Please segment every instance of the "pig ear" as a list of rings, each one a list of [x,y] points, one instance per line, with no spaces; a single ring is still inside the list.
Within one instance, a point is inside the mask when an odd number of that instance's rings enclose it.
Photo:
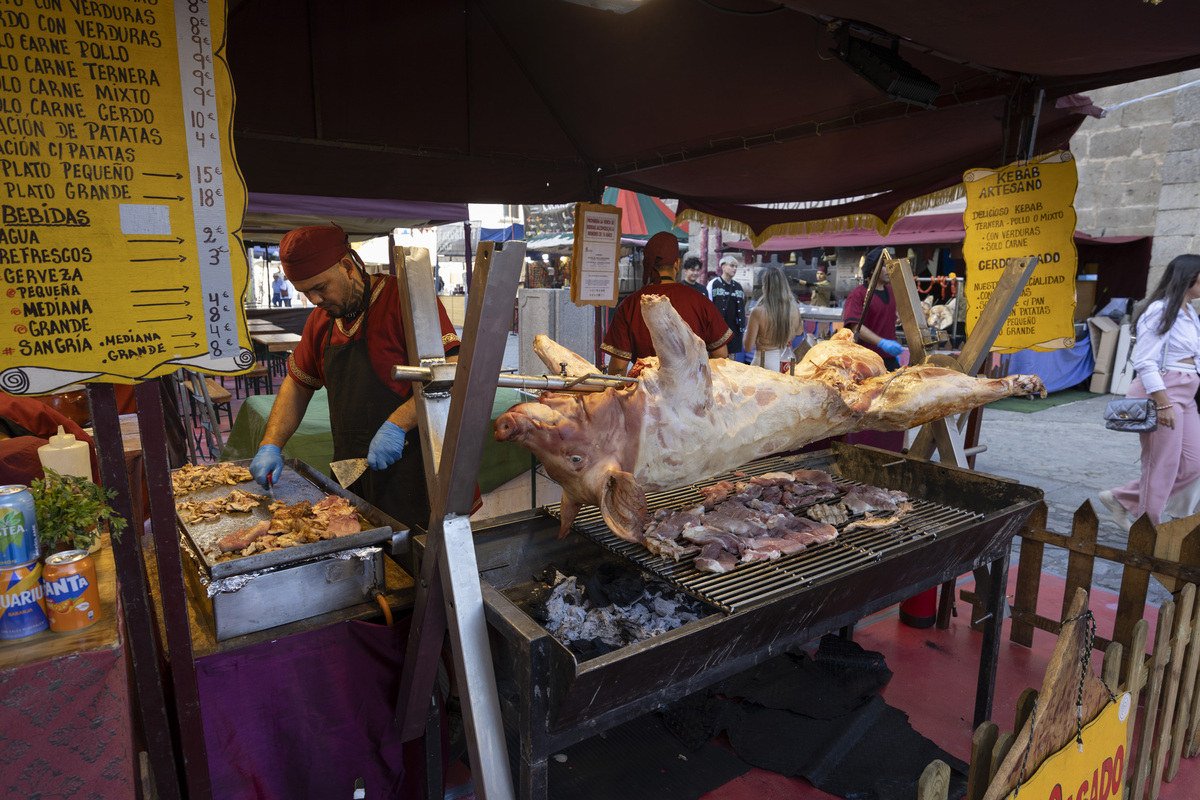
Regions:
[[[569,532],[574,519],[583,506],[581,502],[568,495],[564,494],[560,506],[560,513],[561,523],[558,538],[561,539],[565,538]]]
[[[534,337],[533,350],[547,367],[552,375],[559,375],[562,368],[562,363],[566,363],[566,371],[568,376],[577,377],[597,372],[597,368],[589,361],[544,335],[540,334]]]
[[[643,488],[630,473],[616,470],[612,470],[609,474],[602,491],[599,505],[603,518],[610,529],[621,538],[634,542],[642,541],[647,508],[646,498]]]

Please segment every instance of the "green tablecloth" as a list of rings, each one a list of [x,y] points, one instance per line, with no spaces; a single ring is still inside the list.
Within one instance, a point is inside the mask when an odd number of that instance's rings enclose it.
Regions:
[[[330,429],[327,390],[321,389],[314,393],[304,417],[296,432],[282,449],[282,456],[300,460],[331,477],[329,464],[333,459],[333,445]],[[264,433],[275,395],[255,395],[247,398],[239,409],[221,457],[225,461],[253,458]],[[480,492],[487,493],[531,468],[531,456],[528,451],[510,442],[496,442],[488,429],[485,441],[479,477]],[[514,389],[498,388],[491,413],[493,421],[515,404],[522,402],[522,396]]]

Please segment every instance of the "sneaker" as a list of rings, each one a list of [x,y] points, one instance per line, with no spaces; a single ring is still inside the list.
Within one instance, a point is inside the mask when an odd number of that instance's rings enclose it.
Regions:
[[[1114,522],[1123,532],[1129,532],[1132,524],[1129,519],[1127,511],[1120,502],[1115,499],[1111,490],[1104,490],[1099,493],[1099,498],[1102,503],[1111,513]]]

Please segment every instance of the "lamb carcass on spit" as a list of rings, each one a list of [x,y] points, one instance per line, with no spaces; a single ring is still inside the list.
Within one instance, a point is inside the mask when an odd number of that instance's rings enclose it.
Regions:
[[[640,541],[646,514],[645,492],[668,490],[706,479],[763,457],[796,449],[811,442],[860,430],[905,430],[1009,396],[1046,392],[1038,376],[1014,375],[999,379],[976,378],[942,367],[918,365],[887,373],[879,355],[854,343],[851,331],[845,328],[810,349],[791,376],[725,359],[708,360],[704,345],[663,296],[644,295],[641,310],[659,356],[639,360],[630,374],[641,382],[596,393],[544,393],[539,400],[516,405],[495,421],[495,439],[515,442],[539,456],[549,476],[563,487],[560,536],[565,536],[581,506],[596,503],[611,531],[626,539]],[[596,371],[592,364],[541,334],[534,341],[534,350],[555,374],[565,362],[568,375],[577,376]]]

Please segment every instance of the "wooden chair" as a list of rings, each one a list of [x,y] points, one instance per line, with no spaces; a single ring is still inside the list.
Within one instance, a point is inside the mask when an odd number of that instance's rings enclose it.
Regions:
[[[213,460],[219,460],[224,443],[220,426],[220,411],[224,411],[232,428],[231,394],[220,383],[197,372],[185,369],[189,399],[192,411],[193,433],[197,455],[203,445],[207,450],[207,457]]]
[[[271,372],[268,365],[261,362],[256,362],[255,366],[248,372],[234,376],[235,382],[235,391],[239,396],[253,394],[271,394],[273,386]]]

